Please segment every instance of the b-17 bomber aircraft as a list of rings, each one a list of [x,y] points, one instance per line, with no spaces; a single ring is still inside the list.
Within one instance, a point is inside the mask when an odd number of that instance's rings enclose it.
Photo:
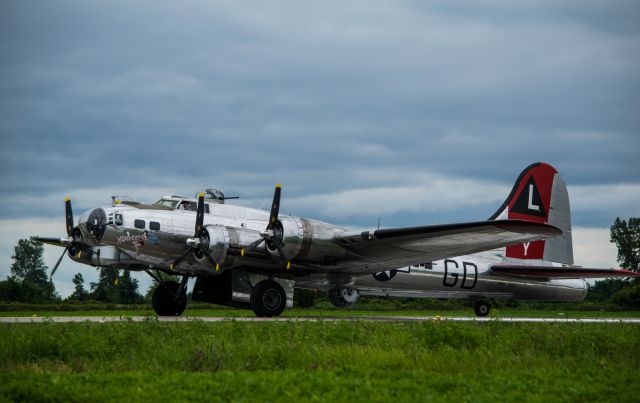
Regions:
[[[192,300],[252,309],[257,316],[278,317],[292,302],[295,288],[326,291],[332,304],[338,307],[349,307],[362,295],[473,299],[476,315],[487,316],[491,299],[578,301],[585,297],[587,290],[586,278],[639,275],[634,272],[615,269],[591,269],[573,265],[570,211],[567,188],[559,173],[549,164],[537,163],[526,168],[520,175],[505,202],[491,218],[485,221],[384,229],[356,232],[317,220],[280,214],[281,185],[276,185],[271,212],[227,204],[221,191],[209,189],[194,199],[167,195],[153,204],[117,200],[114,196],[112,205],[95,208],[81,215],[75,226],[70,199],[65,200],[67,237],[35,239],[66,248],[51,272],[53,276],[65,254],[75,261],[93,266],[146,272],[158,282],[151,302],[159,316],[181,315],[186,308],[188,279],[195,278]],[[165,280],[160,273],[182,276],[181,282]]]

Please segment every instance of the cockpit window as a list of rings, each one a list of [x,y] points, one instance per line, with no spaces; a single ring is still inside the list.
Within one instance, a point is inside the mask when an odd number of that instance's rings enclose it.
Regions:
[[[154,203],[154,204],[158,206],[167,207],[173,209],[175,208],[178,203],[178,201],[173,200],[161,199]]]
[[[104,210],[100,208],[92,210],[85,224],[92,238],[99,241],[101,240],[103,236],[108,222],[107,217]]]
[[[178,207],[179,210],[193,211],[197,211],[197,204],[196,202],[186,201],[182,201]]]
[[[123,224],[123,219],[122,214],[118,213],[116,213],[115,216],[115,225],[118,226],[122,226]]]
[[[196,201],[184,200],[172,200],[163,198],[155,202],[154,205],[174,210],[191,211],[196,212],[198,205]],[[209,213],[209,207],[208,203],[205,203],[205,213]]]

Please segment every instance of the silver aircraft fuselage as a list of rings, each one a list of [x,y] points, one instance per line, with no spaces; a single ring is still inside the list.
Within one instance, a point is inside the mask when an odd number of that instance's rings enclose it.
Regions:
[[[204,224],[214,257],[220,264],[218,271],[204,259],[191,256],[172,268],[172,262],[187,249],[196,217],[196,211],[174,209],[135,204],[116,204],[91,210],[80,216],[79,227],[84,241],[93,246],[91,255],[72,256],[73,260],[96,266],[115,266],[132,270],[160,269],[188,275],[218,275],[230,268],[245,267],[295,280],[296,287],[325,290],[340,287],[353,287],[361,295],[444,298],[487,298],[529,300],[578,301],[585,297],[587,290],[585,279],[542,280],[517,278],[492,273],[491,266],[502,262],[504,250],[494,250],[401,268],[381,267],[384,271],[373,274],[358,272],[358,267],[366,267],[367,261],[358,262],[358,258],[340,246],[335,237],[347,233],[345,229],[328,223],[294,216],[280,216],[284,233],[284,251],[292,262],[291,270],[284,269],[276,254],[265,242],[252,253],[244,254],[244,248],[258,240],[269,219],[269,213],[261,210],[212,202],[207,204],[207,212],[204,216]],[[104,217],[104,225],[97,230],[94,224],[97,216]],[[184,199],[166,198],[178,202]]]
[[[570,279],[552,279],[542,280],[518,278],[493,273],[491,267],[502,262],[501,250],[495,250],[407,267],[367,276],[360,276],[355,279],[353,286],[362,295],[419,298],[480,298],[553,301],[580,301],[584,299],[588,290],[586,281],[582,278]]]
[[[180,273],[212,273],[212,266],[204,259],[186,259],[175,267],[170,267],[172,261],[186,250],[188,239],[193,236],[193,228],[196,217],[196,211],[143,208],[125,204],[118,204],[90,210],[79,217],[79,227],[85,241],[93,244],[92,264],[101,266],[118,264],[122,265],[137,264],[139,268],[170,269]],[[277,254],[264,244],[256,248],[255,254],[242,255],[242,249],[259,239],[269,220],[269,212],[251,208],[207,202],[207,212],[204,216],[204,224],[213,254],[220,264],[220,270],[238,266],[249,266],[271,271],[280,271],[281,263],[269,257]],[[346,232],[343,228],[315,220],[291,216],[280,216],[284,233],[284,252],[299,265],[308,268],[336,259],[342,259],[349,254],[334,241],[335,235]],[[106,222],[103,232],[97,236],[91,229],[91,215],[104,215]]]

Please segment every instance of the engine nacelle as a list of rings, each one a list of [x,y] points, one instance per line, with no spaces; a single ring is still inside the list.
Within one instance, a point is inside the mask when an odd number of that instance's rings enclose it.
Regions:
[[[256,241],[262,239],[259,231],[242,228],[232,227],[227,228],[230,236],[230,240],[229,242],[231,246],[237,249],[242,249],[247,247]]]
[[[210,255],[222,266],[227,256],[227,252],[229,248],[230,238],[229,232],[225,226],[217,225],[209,225],[204,228],[200,237],[200,242],[205,245]],[[198,262],[203,263],[207,261],[203,253],[196,249],[193,252],[194,257]]]
[[[341,288],[336,288],[329,290],[328,295],[331,302],[335,307],[340,308],[346,308],[351,306],[357,301],[359,297],[359,293],[356,289],[349,287],[345,287]]]
[[[91,264],[99,267],[106,266],[134,264],[139,263],[138,261],[130,256],[126,253],[113,246],[101,246],[99,247],[92,247]]]
[[[299,253],[305,237],[304,226],[301,220],[288,217],[281,217],[276,224],[273,230],[273,238],[282,239],[284,243],[282,248],[288,259],[294,259]],[[255,242],[263,239],[262,231],[252,229],[232,227],[228,227],[227,230],[230,236],[229,244],[236,249],[243,249],[247,248]],[[255,250],[269,253],[275,258],[279,257],[278,251],[274,246],[271,240],[266,240],[257,246]]]
[[[274,227],[274,237],[282,239],[283,243],[282,248],[286,256],[290,259],[292,259],[296,257],[300,251],[305,235],[308,237],[304,230],[304,225],[301,220],[285,216],[281,216]],[[267,241],[265,244],[268,251],[275,257],[279,256],[277,249],[272,242]]]

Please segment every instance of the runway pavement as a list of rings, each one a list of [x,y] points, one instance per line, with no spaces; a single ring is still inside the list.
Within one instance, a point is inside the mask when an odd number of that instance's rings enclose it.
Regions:
[[[342,317],[320,317],[316,316],[267,318],[251,317],[208,317],[202,316],[166,317],[144,316],[56,316],[46,317],[33,316],[29,317],[0,317],[0,323],[44,323],[95,322],[99,323],[114,322],[144,322],[149,321],[172,322],[186,322],[193,321],[216,322],[232,321],[247,322],[289,322],[312,321],[373,321],[396,322],[439,321],[474,322],[527,322],[550,323],[625,323],[640,324],[640,318],[543,318],[521,317],[450,317],[428,316],[364,316]]]

